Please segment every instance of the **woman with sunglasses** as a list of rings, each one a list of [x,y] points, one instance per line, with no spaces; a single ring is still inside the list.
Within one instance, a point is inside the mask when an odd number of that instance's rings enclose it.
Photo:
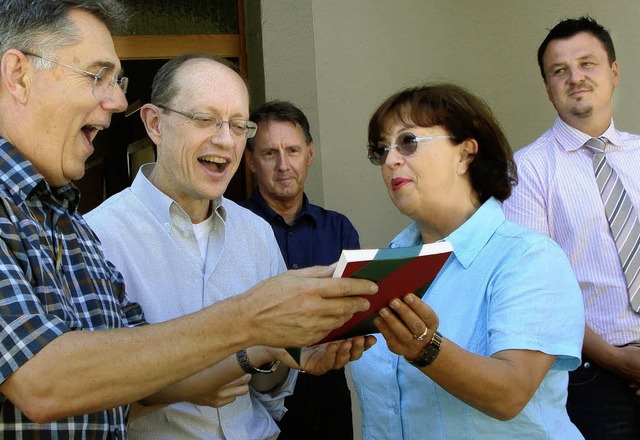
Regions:
[[[452,244],[454,251],[422,300],[411,293],[382,309],[375,322],[387,344],[376,345],[350,366],[361,406],[363,439],[578,439],[583,438],[568,418],[565,408],[568,371],[579,366],[584,328],[582,296],[569,262],[557,244],[547,237],[504,220],[500,202],[508,197],[517,177],[510,147],[487,104],[456,85],[438,84],[403,90],[381,103],[369,122],[369,160],[379,168],[393,204],[413,222],[390,243],[389,247],[404,247],[445,240]]]

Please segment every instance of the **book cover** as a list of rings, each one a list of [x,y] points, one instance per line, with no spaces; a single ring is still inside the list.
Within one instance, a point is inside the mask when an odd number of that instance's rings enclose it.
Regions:
[[[418,246],[398,248],[343,250],[334,273],[333,277],[345,277],[364,278],[376,282],[379,288],[378,292],[374,295],[366,297],[370,303],[370,307],[367,311],[356,313],[348,322],[331,332],[322,340],[318,344],[351,337],[370,334],[378,332],[372,321],[381,309],[386,306],[395,298],[400,298],[411,292],[422,297],[438,274],[453,250],[451,244],[447,242],[439,242]]]

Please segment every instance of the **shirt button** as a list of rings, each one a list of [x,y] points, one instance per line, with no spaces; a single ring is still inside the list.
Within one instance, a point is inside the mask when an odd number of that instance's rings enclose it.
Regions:
[[[394,414],[398,414],[399,410],[399,409],[398,407],[394,407]]]
[[[298,264],[293,264],[292,267],[293,269],[297,269],[299,268]]]

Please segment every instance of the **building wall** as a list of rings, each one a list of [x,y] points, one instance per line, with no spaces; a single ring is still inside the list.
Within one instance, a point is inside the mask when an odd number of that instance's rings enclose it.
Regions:
[[[549,28],[562,18],[590,14],[611,31],[621,66],[622,83],[615,100],[617,126],[628,131],[640,131],[635,117],[639,108],[636,84],[640,73],[640,59],[633,47],[640,39],[640,3],[634,0],[541,0],[534,2],[523,0],[348,0],[254,0],[246,2],[247,16],[260,18],[265,99],[289,99],[301,106],[308,115],[312,125],[318,153],[306,188],[312,201],[347,214],[360,233],[363,247],[382,246],[410,221],[397,212],[389,200],[377,169],[367,162],[365,150],[367,121],[373,110],[383,99],[401,88],[429,81],[452,81],[461,84],[489,102],[515,150],[532,141],[553,123],[556,114],[547,99],[537,66],[536,50]],[[251,74],[252,40],[247,41]]]
[[[314,164],[309,173],[305,188],[313,203],[324,205],[323,170],[323,150],[321,146],[319,116],[316,61],[312,6],[310,1],[281,0],[261,2],[245,0],[245,14],[247,18],[249,32],[247,36],[248,68],[251,90],[257,92],[251,96],[253,103],[257,105],[272,99],[289,100],[301,108],[308,117],[314,142],[316,146]]]

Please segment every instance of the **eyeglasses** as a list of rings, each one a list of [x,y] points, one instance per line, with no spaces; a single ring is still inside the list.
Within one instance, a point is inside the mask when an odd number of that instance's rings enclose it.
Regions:
[[[439,135],[419,137],[412,133],[404,133],[399,135],[394,144],[387,146],[383,144],[373,145],[368,145],[368,158],[373,165],[379,166],[384,164],[389,151],[396,149],[402,156],[408,156],[415,153],[419,142],[428,142],[440,139],[453,139],[453,136],[445,135]]]
[[[247,138],[252,138],[255,136],[257,129],[257,124],[251,121],[240,119],[234,119],[227,121],[214,114],[204,113],[195,113],[185,112],[169,108],[161,105],[156,106],[170,112],[176,113],[188,119],[190,119],[193,125],[199,128],[206,129],[213,127],[216,132],[221,128],[224,123],[227,123],[232,133],[237,136],[243,136]]]
[[[35,57],[51,63],[66,67],[76,72],[89,76],[93,78],[93,85],[92,92],[95,99],[101,102],[106,100],[112,96],[116,83],[125,95],[126,93],[129,81],[127,77],[118,78],[116,73],[114,67],[106,66],[100,68],[96,74],[70,65],[52,60],[33,53],[23,51],[24,55]]]

